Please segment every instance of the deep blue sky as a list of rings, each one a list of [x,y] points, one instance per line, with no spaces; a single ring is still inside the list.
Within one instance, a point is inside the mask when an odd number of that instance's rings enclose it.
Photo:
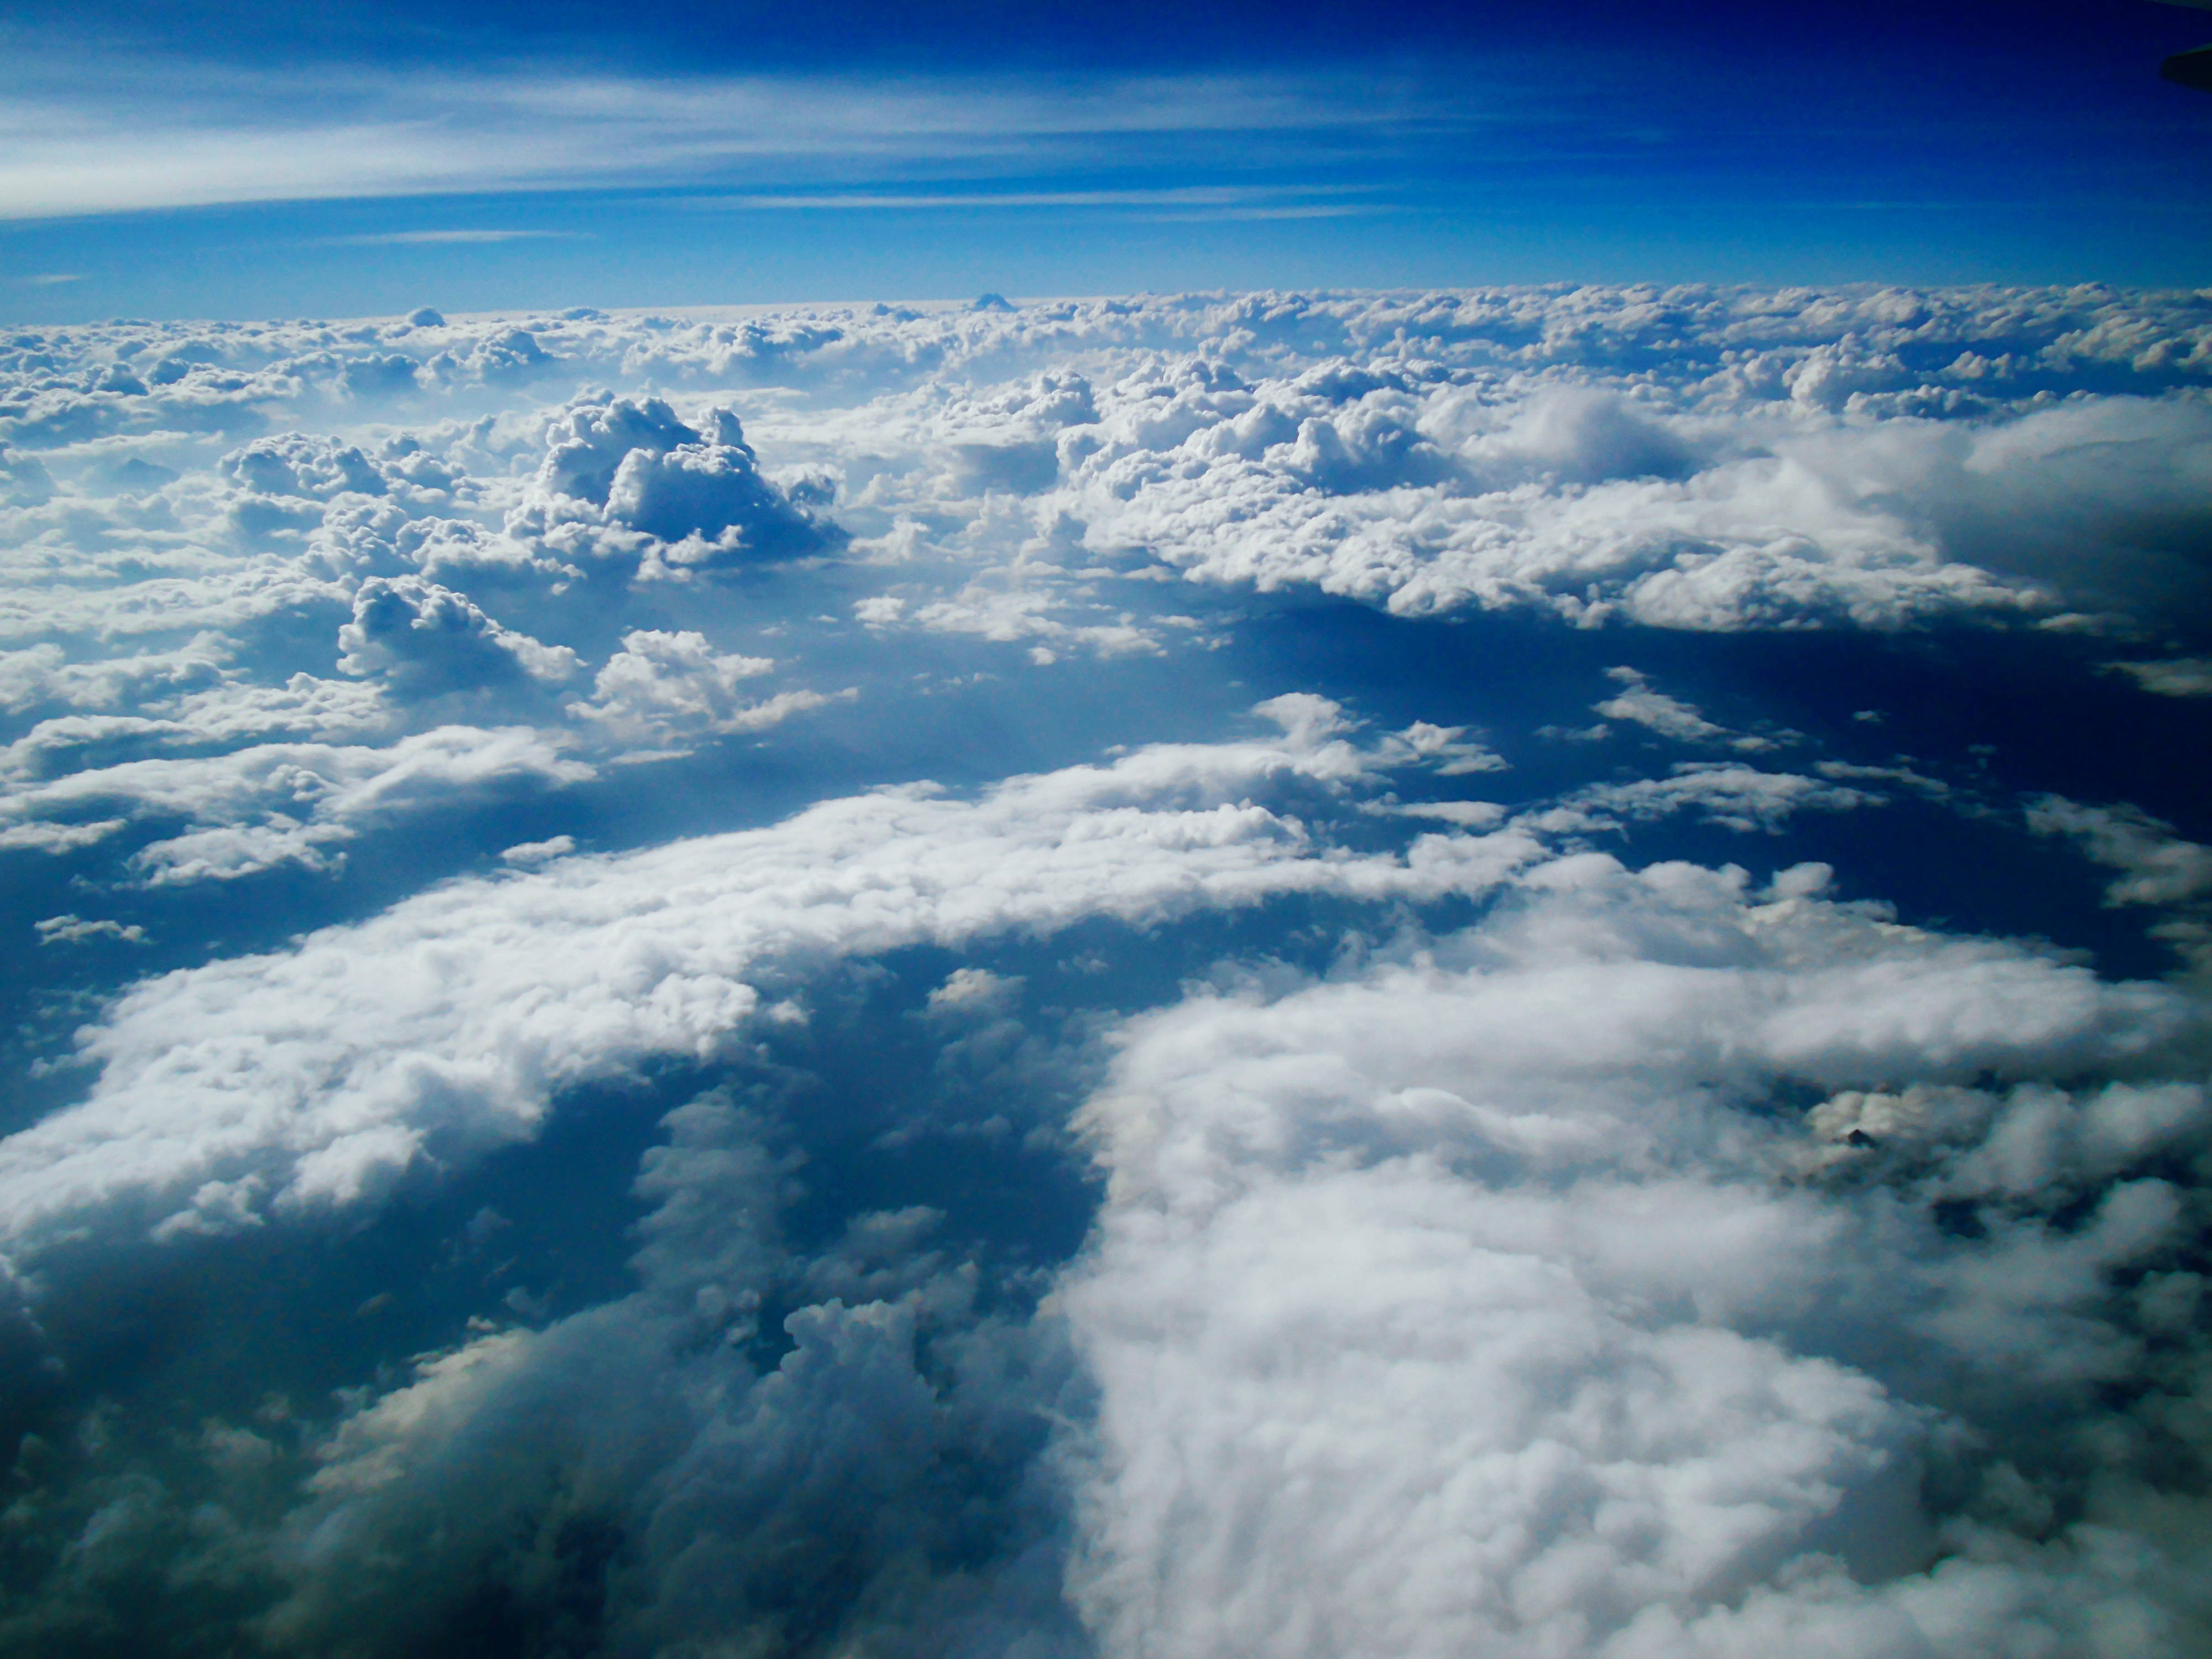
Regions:
[[[1811,7],[1502,1],[1445,9],[1217,6],[667,6],[619,10],[580,3],[353,6],[313,13],[255,1],[168,7],[19,3],[1,78],[10,155],[0,161],[0,314],[28,323],[132,315],[328,314],[591,303],[655,305],[1297,284],[1475,283],[1526,280],[2081,281],[2198,286],[2212,277],[2212,99],[2159,81],[2160,57],[2212,40],[2212,14],[2151,3]]]

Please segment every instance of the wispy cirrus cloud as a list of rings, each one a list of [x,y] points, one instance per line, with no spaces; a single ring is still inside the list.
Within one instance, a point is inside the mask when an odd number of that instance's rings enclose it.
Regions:
[[[1264,76],[1096,76],[628,78],[532,68],[497,74],[348,72],[341,76],[216,71],[185,64],[70,64],[49,76],[33,62],[0,97],[0,219],[25,220],[259,202],[602,186],[752,185],[726,205],[759,207],[1146,205],[1250,208],[1266,204],[1167,191],[1043,191],[969,202],[960,190],[831,198],[819,188],[927,173],[933,178],[1035,179],[1056,169],[1207,162],[1243,172],[1383,146],[1455,121],[1447,101],[1416,82],[1350,77]],[[422,233],[416,240],[491,240],[492,234]]]
[[[587,233],[532,229],[456,228],[357,234],[323,239],[323,245],[365,246],[452,246],[492,245],[520,240],[587,240]]]
[[[1313,185],[1292,186],[1191,186],[1121,189],[979,191],[909,190],[790,192],[741,192],[686,198],[685,206],[738,210],[1001,210],[1039,208],[1132,208],[1226,215],[1255,214],[1313,216],[1375,211],[1375,204],[1344,198],[1370,192],[1372,187]]]

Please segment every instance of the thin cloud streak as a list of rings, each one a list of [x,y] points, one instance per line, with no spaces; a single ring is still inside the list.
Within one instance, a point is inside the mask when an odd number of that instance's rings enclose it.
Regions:
[[[1403,211],[1399,204],[1379,203],[1351,203],[1240,207],[1157,213],[1140,216],[1146,222],[1167,223],[1311,220],[1372,216]]]
[[[320,239],[319,246],[430,246],[496,244],[519,240],[590,240],[589,233],[530,229],[454,229],[402,232],[353,235]]]
[[[1370,187],[1321,185],[1290,187],[1196,186],[1148,189],[1003,191],[908,191],[761,193],[690,198],[682,204],[691,207],[738,210],[878,210],[1094,207],[1189,208],[1305,216],[1375,210],[1365,204],[1317,205],[1299,203],[1296,198],[1366,193]]]
[[[1187,162],[1190,146],[1234,139],[1233,165],[1292,161],[1321,146],[1340,156],[1349,135],[1386,144],[1453,120],[1438,100],[1411,84],[1280,76],[952,81],[750,78],[678,82],[528,72],[501,76],[358,76],[337,83],[281,76],[209,76],[174,64],[94,77],[19,80],[15,95],[0,97],[0,220],[28,220],[264,202],[624,185],[651,187],[774,172],[787,181],[834,183],[924,165],[984,179],[1136,161],[1164,143]],[[793,205],[854,205],[844,198]],[[750,205],[781,205],[766,194]]]

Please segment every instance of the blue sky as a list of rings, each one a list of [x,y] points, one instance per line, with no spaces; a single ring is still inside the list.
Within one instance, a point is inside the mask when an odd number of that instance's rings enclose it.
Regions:
[[[462,25],[425,7],[356,8],[311,18],[254,7],[18,9],[3,82],[12,159],[0,165],[0,275],[8,314],[27,323],[101,317],[380,313],[409,307],[720,303],[1252,287],[1625,280],[2203,283],[2212,240],[2212,100],[2159,81],[2159,58],[2212,34],[2212,21],[2182,9],[2131,0],[2115,7],[1887,6],[1844,12],[1615,3],[1565,10],[1504,3],[1367,15],[1319,7],[1080,14],[1021,6],[793,13],[769,8],[660,9],[644,17],[579,7],[478,7]]]

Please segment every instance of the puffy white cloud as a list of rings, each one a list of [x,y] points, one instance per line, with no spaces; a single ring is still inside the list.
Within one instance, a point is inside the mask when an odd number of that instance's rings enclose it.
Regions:
[[[1481,743],[1468,740],[1468,728],[1440,726],[1428,722],[1417,722],[1386,741],[1386,745],[1401,745],[1406,755],[1431,767],[1441,776],[1455,777],[1507,769],[1508,763]]]
[[[1496,921],[1335,982],[1211,992],[1135,1021],[1083,1120],[1109,1180],[1107,1209],[1060,1297],[1102,1398],[1082,1453],[1074,1595],[1109,1653],[1720,1655],[1781,1646],[1849,1653],[2160,1650],[2193,1626],[2187,1522],[2167,1547],[2148,1520],[2160,1460],[2087,1405],[2103,1384],[2189,1397],[2137,1342],[2128,1286],[2139,1265],[2185,1259],[2194,1224],[2173,1187],[2148,1172],[2212,1153],[2212,1111],[2198,1083],[2149,1080],[2069,1095],[2035,1079],[2183,1066],[2202,1012],[2166,987],[2100,984],[2081,968],[2014,945],[1930,936],[1814,896],[1825,872],[1801,872],[1755,896],[1740,873],[1582,858],[1535,866]],[[2105,1468],[2105,1497],[2052,1528],[2080,1459]],[[1972,1237],[1936,1224],[1943,1203],[1989,1206]],[[1788,1079],[1827,1093],[1808,1116],[1774,1100]],[[2041,1534],[2001,1524],[2004,1502],[2045,1515]],[[2021,1080],[1993,1094],[1966,1086],[1984,1074]],[[2086,1223],[2069,1207],[2104,1190]]]
[[[1939,617],[2148,610],[2191,577],[2177,550],[2199,532],[2209,436],[2189,387],[2211,373],[2200,319],[2186,305],[2093,289],[1839,293],[1590,288],[1378,295],[1269,295],[1056,302],[1006,309],[809,307],[772,317],[572,314],[415,324],[112,325],[50,332],[0,363],[0,428],[27,465],[35,444],[52,500],[13,508],[0,634],[27,642],[201,630],[242,681],[258,677],[236,642],[263,620],[356,602],[355,580],[418,572],[505,618],[517,578],[553,588],[605,569],[651,578],[834,550],[848,526],[871,555],[907,565],[868,621],[1019,642],[1037,657],[1147,653],[1214,639],[1204,619],[1151,617],[1107,585],[1133,574],[1322,588],[1407,611],[1528,606],[1586,623],[1613,617],[1667,627],[1906,626]],[[766,469],[726,404],[735,386],[804,390],[746,407],[781,465]],[[529,634],[597,658],[604,646],[531,611]],[[609,386],[544,410],[586,375]],[[118,454],[140,470],[117,495]],[[398,398],[406,426],[375,423]]]
[[[1632,668],[1619,667],[1607,672],[1625,688],[1620,693],[1593,706],[1595,712],[1606,718],[1629,721],[1645,726],[1661,735],[1687,742],[1708,742],[1728,737],[1727,730],[1705,719],[1698,708],[1651,688],[1645,676]]]
[[[265,617],[317,609],[350,599],[347,589],[284,558],[251,556],[234,561],[194,561],[204,568],[193,574],[152,575],[119,586],[42,585],[13,580],[0,589],[0,638],[34,641],[53,635],[115,636],[243,629]]]
[[[123,753],[244,743],[276,732],[303,732],[319,737],[359,737],[381,734],[392,726],[393,711],[378,686],[321,680],[301,673],[281,687],[228,682],[208,690],[141,702],[144,714],[66,715],[43,720],[0,752],[0,773],[17,784],[97,767]]]
[[[587,402],[569,410],[548,432],[545,453],[534,479],[538,493],[548,502],[567,500],[605,507],[620,468],[634,452],[654,457],[682,446],[703,442],[702,434],[680,422],[665,401],[612,399],[595,404]]]
[[[1942,616],[2048,611],[2061,603],[2137,607],[2191,578],[2160,550],[2194,532],[2208,452],[2202,414],[2191,400],[2087,397],[2060,410],[2019,394],[2109,360],[2050,319],[2034,369],[2007,368],[2012,398],[1991,398],[1993,356],[1960,349],[1981,331],[2017,339],[2025,296],[1948,312],[1925,296],[1890,295],[1865,310],[1835,297],[1583,292],[1346,303],[1283,296],[1223,307],[1211,341],[1186,302],[1158,307],[1199,356],[1127,353],[1130,373],[1090,377],[1095,419],[1071,426],[1024,422],[1016,386],[995,402],[967,391],[917,423],[908,405],[885,399],[873,429],[908,424],[916,447],[957,451],[952,494],[975,489],[969,450],[999,458],[1057,430],[1058,478],[1024,477],[1041,512],[1068,515],[1102,553],[1148,555],[1195,577],[1273,587],[1308,583],[1408,612],[1529,605],[1589,623],[1617,617],[1662,626],[1716,629],[1815,624],[1903,627]],[[1041,307],[1024,318],[1092,333],[1095,322]],[[2194,332],[2157,368],[2198,361]],[[2107,473],[2093,459],[2110,450],[2124,465]]]
[[[1645,675],[1632,667],[1620,666],[1607,672],[1624,690],[1592,707],[1603,718],[1642,726],[1662,737],[1682,742],[1702,744],[1723,744],[1746,751],[1761,751],[1779,746],[1776,739],[1753,734],[1739,734],[1707,719],[1701,710],[1653,687]]]
[[[50,643],[0,653],[0,707],[15,713],[48,704],[60,704],[80,709],[110,710],[127,702],[137,707],[166,691],[192,692],[220,684],[231,653],[219,635],[202,633],[183,646],[168,651],[137,653],[128,656],[71,662],[60,647]]]
[[[691,736],[759,731],[830,700],[823,694],[801,690],[751,701],[739,691],[741,684],[774,671],[773,659],[716,653],[704,635],[695,631],[632,630],[595,678],[592,699],[575,705],[575,714],[611,740],[623,744],[660,743]]]
[[[370,922],[322,932],[294,951],[216,963],[137,987],[86,1043],[104,1070],[89,1099],[0,1143],[0,1212],[13,1234],[107,1198],[265,1168],[281,1203],[349,1203],[404,1171],[426,1149],[446,1159],[533,1133],[556,1089],[661,1054],[713,1055],[736,1038],[761,1001],[757,978],[811,958],[1058,927],[1095,915],[1141,922],[1293,892],[1409,898],[1484,891],[1538,850],[1525,833],[1421,836],[1405,855],[1338,854],[1255,796],[1301,778],[1325,787],[1358,781],[1379,762],[1346,740],[1333,704],[1297,696],[1266,706],[1289,733],[1279,742],[1148,747],[1115,763],[1012,780],[966,803],[917,786],[822,804],[772,829],[702,838],[623,857],[567,858],[538,873],[459,883],[409,899]],[[173,790],[327,788],[332,799],[303,827],[276,823],[267,836],[342,836],[361,815],[393,810],[425,781],[447,789],[457,769],[500,779],[520,766],[540,776],[568,769],[517,732],[488,750],[482,733],[449,729],[383,752],[331,750],[328,758],[376,769],[328,784],[278,749],[259,753],[252,771],[153,773]],[[239,834],[141,852],[160,871],[221,874]]]
[[[340,629],[338,667],[350,674],[381,677],[404,695],[428,696],[513,687],[532,681],[556,684],[580,672],[581,662],[568,647],[550,647],[502,626],[461,594],[419,577],[404,576],[394,579],[375,578],[363,583],[355,595],[353,620]]]
[[[836,547],[839,537],[810,511],[819,499],[811,490],[787,491],[765,477],[734,414],[721,407],[708,410],[703,431],[683,423],[664,400],[605,398],[570,404],[549,430],[546,452],[525,501],[507,516],[508,534],[570,553],[592,556],[635,556],[642,578],[681,577],[694,568],[816,553]]]
[[[517,866],[528,866],[567,855],[576,849],[577,843],[573,836],[562,835],[544,841],[519,843],[503,849],[500,855],[503,861]]]
[[[1765,772],[1741,763],[1677,763],[1668,776],[1587,786],[1567,795],[1558,805],[1526,815],[1529,826],[1550,831],[1616,829],[1624,823],[1654,819],[1694,809],[1708,822],[1743,832],[1778,830],[1790,814],[1802,810],[1843,811],[1883,803],[1882,796],[1845,784],[1802,774]]]
[[[1847,623],[1889,629],[1951,613],[2014,613],[2049,607],[2043,590],[1947,554],[1929,514],[1948,506],[1942,492],[1958,487],[1958,440],[1932,424],[1907,439],[1850,433],[1775,437],[1765,453],[1726,459],[1682,480],[1628,477],[1565,485],[1550,477],[1489,489],[1473,481],[1395,483],[1348,495],[1313,489],[1292,452],[1186,465],[1174,451],[1085,462],[1075,506],[1101,546],[1139,545],[1195,576],[1273,587],[1304,583],[1414,615],[1467,606],[1540,606],[1585,624],[1615,616],[1655,626],[1712,629]]]
[[[966,967],[957,969],[928,994],[927,1007],[933,1015],[959,1017],[1003,1015],[1018,998],[1024,981],[1019,976],[1005,976],[981,968]]]
[[[70,913],[40,920],[33,925],[40,945],[59,943],[78,943],[91,939],[112,939],[118,942],[137,944],[147,942],[145,927],[137,924],[121,924],[111,919],[84,919]]]
[[[1510,485],[1533,476],[1549,477],[1568,484],[1592,484],[1612,479],[1685,478],[1698,470],[1698,447],[1673,428],[1614,394],[1587,388],[1557,386],[1540,389],[1499,425],[1472,410],[1453,410],[1453,424],[1472,428],[1467,453],[1492,487]]]
[[[734,420],[730,420],[726,441],[684,445],[659,454],[634,450],[613,480],[605,505],[608,515],[673,545],[660,558],[673,567],[702,563],[720,554],[770,557],[819,549],[828,542],[824,532],[760,474],[756,457],[737,435]]]
[[[410,735],[386,749],[299,743],[256,744],[215,757],[128,762],[16,787],[0,797],[0,814],[19,821],[0,827],[0,845],[40,846],[59,851],[100,839],[122,828],[126,819],[58,823],[51,815],[121,805],[136,817],[185,819],[188,829],[138,848],[131,862],[145,879],[158,885],[239,876],[286,861],[321,868],[331,848],[371,827],[431,806],[571,783],[593,775],[591,766],[562,755],[559,744],[527,727],[486,729],[454,726]]]
[[[1397,804],[1388,809],[1395,815],[1441,821],[1464,829],[1485,829],[1495,826],[1507,817],[1507,809],[1498,803],[1479,801],[1443,801]]]
[[[32,822],[0,826],[0,849],[30,848],[59,854],[95,843],[125,827],[125,821],[118,818],[76,823]]]
[[[2114,663],[2110,666],[2131,677],[2142,689],[2157,695],[2173,696],[2194,696],[2212,695],[2212,659],[2181,658],[2160,660]]]
[[[2065,836],[2075,841],[2093,860],[2123,873],[2107,891],[2109,903],[2174,905],[2212,891],[2212,848],[2181,839],[2173,833],[2173,826],[2129,805],[2089,806],[2051,794],[2030,802],[2026,816],[2030,828],[2040,834]]]
[[[1113,1652],[1334,1654],[1360,1640],[1415,1655],[1591,1652],[1645,1608],[1718,1602],[1899,1457],[1909,1425],[1869,1379],[1721,1328],[1641,1329],[1542,1252],[1485,1237],[1478,1194],[1399,1170],[1360,1172],[1244,1199],[1182,1243],[1174,1268],[1109,1233],[1101,1273],[1071,1292],[1070,1309],[1103,1389],[1103,1468],[1087,1497],[1091,1531],[1075,1592]],[[1879,1492],[1859,1526],[1910,1526],[1910,1510]]]
[[[1805,1120],[1815,1143],[1806,1153],[1802,1166],[1817,1174],[1911,1173],[1948,1196],[2050,1206],[2052,1196],[2078,1197],[2172,1151],[2187,1158],[2201,1151],[2209,1107],[2204,1086],[2195,1082],[2121,1083],[2069,1092],[2042,1085],[2024,1085],[2003,1094],[1954,1086],[1914,1085],[1897,1092],[1843,1091],[1813,1109]]]
[[[217,471],[243,489],[262,495],[328,500],[341,494],[383,495],[386,482],[376,465],[359,448],[301,433],[289,433],[280,436],[258,440],[222,458]]]
[[[295,673],[280,685],[232,684],[176,698],[171,702],[144,705],[174,729],[169,735],[177,742],[217,743],[249,738],[276,732],[301,732],[320,737],[362,736],[390,726],[392,712],[380,686]]]
[[[1069,611],[1089,611],[1094,607],[1071,605],[1057,584],[1048,579],[1004,587],[984,582],[971,583],[952,597],[917,607],[909,613],[887,611],[880,603],[860,618],[873,626],[902,620],[933,632],[972,635],[996,641],[1037,641],[1030,648],[1030,659],[1041,667],[1059,660],[1060,652],[1079,647],[1104,658],[1159,654],[1162,650],[1159,633],[1127,611],[1107,611],[1107,621],[1068,620]]]

